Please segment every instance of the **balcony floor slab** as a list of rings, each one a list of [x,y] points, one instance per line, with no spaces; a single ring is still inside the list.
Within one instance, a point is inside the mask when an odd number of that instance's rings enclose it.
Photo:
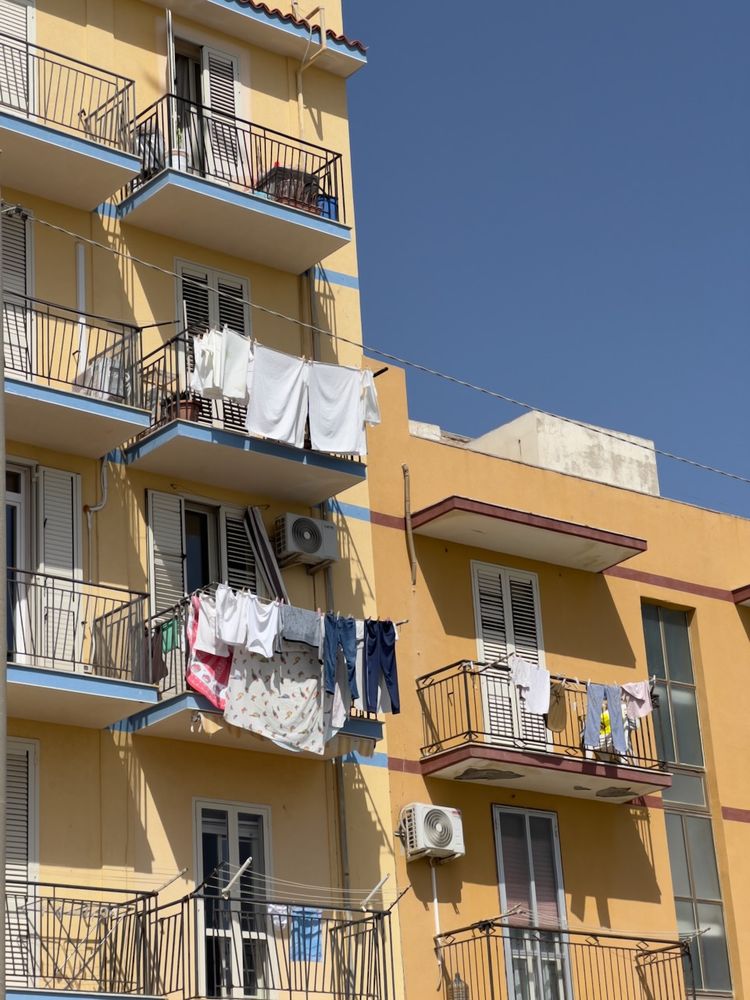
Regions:
[[[264,493],[310,505],[318,504],[364,480],[366,476],[366,465],[351,459],[335,457],[249,436],[243,433],[191,422],[178,420],[158,428],[129,447],[124,453],[125,462],[141,469],[243,491],[252,494]]]
[[[671,775],[664,771],[546,752],[470,744],[422,758],[420,769],[423,776],[483,784],[496,787],[515,788],[547,794],[621,804],[642,796],[661,792],[672,785]]]
[[[74,133],[59,129],[20,115],[0,109],[0,143],[3,153],[3,185],[92,212],[101,203],[112,196],[140,172],[141,165],[138,156],[96,142]]]
[[[377,720],[350,718],[339,733],[326,747],[326,755],[320,756],[306,752],[292,753],[276,746],[270,741],[225,723],[222,714],[202,696],[191,692],[186,692],[160,703],[126,719],[116,727],[145,736],[206,743],[219,746],[318,761],[343,755],[353,750],[361,752],[365,743],[370,742],[374,745],[383,736],[383,724]],[[196,713],[200,714],[203,720],[200,726],[195,724]]]
[[[104,729],[121,719],[157,703],[159,694],[154,686],[103,677],[92,674],[13,664],[8,665],[8,715],[15,718],[79,726],[87,728]]]
[[[345,225],[281,203],[263,194],[242,190],[220,182],[172,169],[166,169],[146,182],[120,204],[118,212],[123,222],[244,259],[252,260],[299,275],[351,241],[351,229]]]
[[[11,440],[40,446],[62,452],[93,458],[100,458],[123,444],[148,427],[150,418],[149,412],[115,402],[18,379],[5,378],[6,437]]]

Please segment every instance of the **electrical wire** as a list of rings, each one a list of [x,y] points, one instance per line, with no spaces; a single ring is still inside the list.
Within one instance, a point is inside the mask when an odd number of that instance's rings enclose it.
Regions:
[[[231,295],[231,300],[275,318],[288,322],[315,333],[324,335],[335,341],[348,344],[405,368],[428,375],[522,409],[528,412],[535,412],[614,440],[658,455],[663,458],[746,485],[750,485],[750,477],[736,473],[645,443],[635,441],[630,437],[548,410],[526,401],[420,363],[346,337],[240,296]],[[112,246],[82,235],[37,216],[30,216],[19,204],[3,208],[2,214],[21,214],[36,225],[40,225],[149,269],[173,279],[184,280],[184,276],[177,272]],[[202,283],[201,288],[218,296],[223,293]],[[172,323],[177,326],[183,321],[176,319]],[[168,321],[159,325],[170,325]]]

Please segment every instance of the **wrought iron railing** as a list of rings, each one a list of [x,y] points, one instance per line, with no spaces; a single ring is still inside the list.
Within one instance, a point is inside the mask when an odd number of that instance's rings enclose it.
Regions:
[[[394,996],[394,964],[389,913],[333,908],[305,903],[277,902],[251,895],[229,898],[200,891],[182,900],[159,908],[155,914],[152,947],[153,962],[152,992],[160,996],[188,1000],[200,997],[320,997],[335,1000],[391,1000]]]
[[[696,995],[689,951],[686,942],[633,937],[604,931],[591,932],[550,929],[510,924],[501,920],[491,920],[439,936],[435,940],[442,981],[442,997],[446,1000],[527,1000],[534,997],[562,1000],[688,1000]]]
[[[262,195],[296,209],[339,222],[345,222],[345,210],[341,154],[170,94],[161,98],[138,115],[134,123],[134,140],[143,165],[141,176],[130,183],[125,194],[130,194],[148,179],[169,168],[229,184],[240,189]]]
[[[9,662],[17,665],[89,673],[108,678],[151,683],[150,645],[147,639],[148,595],[60,576],[9,568],[7,572],[7,633]]]
[[[78,133],[96,142],[124,151],[131,151],[134,108],[134,82],[128,78],[30,43],[20,41],[6,34],[0,34],[0,107],[33,120]]]
[[[9,881],[5,891],[5,973],[7,988],[42,990],[58,992],[79,991],[115,994],[148,994],[149,976],[152,964],[149,953],[149,926],[153,919],[154,895],[123,890]]]
[[[141,336],[137,328],[41,300],[6,293],[4,303],[4,353],[6,377],[35,383],[95,398],[136,406],[141,406],[140,382],[136,379],[141,353]]]
[[[467,744],[511,747],[520,750],[537,751],[580,758],[598,757],[604,761],[657,770],[666,770],[666,765],[659,757],[655,732],[661,724],[658,702],[654,696],[654,714],[638,721],[637,725],[624,724],[628,751],[624,756],[615,752],[610,731],[601,732],[598,749],[584,748],[583,737],[588,701],[586,684],[570,678],[552,677],[552,682],[564,682],[561,692],[563,703],[557,716],[562,716],[561,728],[549,729],[545,717],[528,713],[518,696],[507,664],[458,661],[417,679],[417,691],[422,710],[423,734],[422,756],[426,757]]]

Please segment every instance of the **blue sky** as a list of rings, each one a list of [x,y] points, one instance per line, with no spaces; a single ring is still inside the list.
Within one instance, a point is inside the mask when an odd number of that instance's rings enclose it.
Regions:
[[[747,440],[750,310],[750,9],[748,0],[640,0],[627,4],[589,0],[499,0],[486,6],[441,2],[388,5],[345,0],[346,32],[369,44],[369,65],[349,83],[361,287],[366,342],[578,419],[655,439],[658,447],[750,476]],[[469,435],[480,433],[522,412],[423,375],[409,376],[411,415]],[[750,516],[750,487],[661,460],[663,494]]]

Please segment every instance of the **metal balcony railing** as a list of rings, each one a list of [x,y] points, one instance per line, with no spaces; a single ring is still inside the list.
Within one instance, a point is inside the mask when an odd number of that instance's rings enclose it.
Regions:
[[[150,411],[152,428],[180,419],[246,434],[245,422],[246,406],[235,400],[206,398],[189,389],[194,363],[193,334],[205,333],[203,328],[180,333],[143,357],[138,379],[144,407]],[[362,463],[361,457],[349,454],[342,456],[352,462]],[[309,449],[309,434],[306,434],[305,448]]]
[[[4,300],[4,356],[6,377],[21,380],[103,400],[108,400],[133,406],[141,406],[140,382],[135,378],[141,355],[141,336],[137,328],[38,299],[6,293]]]
[[[228,898],[199,891],[185,899],[156,909],[151,952],[153,957],[152,992],[159,996],[189,1000],[200,997],[316,997],[345,1000],[394,1000],[394,964],[389,913],[333,908],[304,903],[281,902],[240,894],[240,898]]]
[[[148,948],[150,923],[154,907],[152,895],[123,890],[9,881],[5,891],[5,971],[7,987],[58,992],[77,991],[112,994],[145,994],[151,965]]]
[[[150,683],[150,647],[147,641],[148,595],[59,576],[10,568],[7,572],[7,621],[8,661],[16,665],[85,673],[115,679]]]
[[[614,933],[573,931],[514,925],[498,919],[486,921],[437,937],[435,941],[442,977],[442,997],[446,1000],[526,1000],[543,997],[558,1000],[687,1000],[696,996],[689,949],[686,942],[637,938]]]
[[[98,143],[124,151],[132,151],[132,121],[135,109],[133,80],[5,34],[0,34],[0,107],[27,118],[68,131],[78,133]]]
[[[564,680],[565,722],[562,731],[548,731],[544,716],[529,714],[518,696],[507,664],[459,661],[417,678],[417,691],[422,709],[423,735],[422,757],[426,757],[465,745],[480,745],[510,747],[522,751],[533,751],[564,755],[581,759],[596,757],[605,761],[656,770],[666,770],[666,765],[659,757],[655,732],[661,724],[658,704],[655,698],[653,716],[639,720],[637,728],[625,727],[629,751],[624,757],[615,753],[609,735],[602,734],[599,748],[592,751],[583,747],[583,736],[588,702],[586,685],[577,680],[552,676],[552,682]]]
[[[168,93],[138,115],[134,123],[134,140],[143,165],[141,175],[125,189],[128,196],[148,179],[169,168],[229,184],[245,191],[264,195],[272,200],[317,216],[340,222],[346,222],[341,155],[324,148],[173,95]]]

